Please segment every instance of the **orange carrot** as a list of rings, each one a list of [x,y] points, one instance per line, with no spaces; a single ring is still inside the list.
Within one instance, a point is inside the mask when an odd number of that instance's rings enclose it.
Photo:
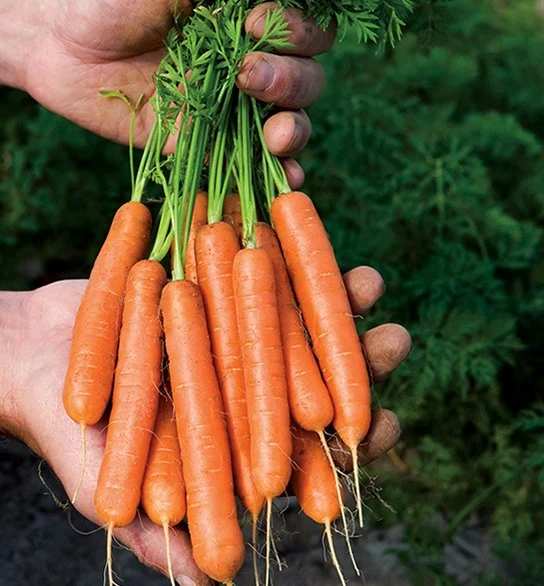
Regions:
[[[172,390],[182,456],[187,498],[187,517],[193,548],[194,559],[203,572],[217,581],[230,583],[244,561],[244,545],[242,532],[238,524],[228,440],[219,386],[213,363],[203,301],[198,286],[188,281],[173,281],[164,288],[161,303]]]
[[[301,192],[292,192],[281,195],[274,200],[270,210],[297,298],[324,378],[332,398],[335,413],[333,423],[340,437],[351,451],[354,465],[359,517],[362,525],[362,508],[360,502],[357,459],[357,447],[369,430],[371,415],[371,394],[369,376],[344,283],[325,229],[310,198]]]
[[[224,221],[232,225],[240,242],[243,234],[243,223],[240,199],[239,193],[232,193],[234,194],[229,194],[225,197],[223,205],[223,221]]]
[[[186,517],[186,500],[180,448],[173,405],[170,399],[161,396],[159,400],[159,406],[142,487],[141,503],[145,512],[154,523],[160,526],[174,526],[178,524]]]
[[[273,266],[266,252],[261,249],[243,249],[236,255],[233,267],[233,276],[236,310],[246,386],[251,442],[252,474],[257,490],[268,500],[283,493],[289,480],[291,472],[291,444],[289,408],[278,311]]]
[[[273,262],[277,286],[278,303],[287,376],[291,414],[295,422],[304,429],[316,432],[321,443],[322,451],[320,457],[324,455],[329,463],[328,478],[332,477],[336,491],[336,502],[343,502],[342,487],[325,435],[325,429],[332,421],[334,412],[330,396],[324,383],[313,353],[308,343],[305,329],[292,290],[284,259],[274,230],[266,224],[256,224],[257,244],[265,249]],[[344,508],[339,507],[345,534],[348,535],[348,524]],[[355,570],[359,573],[348,538],[347,541],[348,548]],[[329,480],[329,489],[333,482]],[[310,438],[315,439],[312,433]]]
[[[339,500],[336,487],[334,475],[317,434],[296,428],[292,431],[293,443],[293,469],[291,481],[292,488],[303,512],[316,522],[322,524],[331,523],[337,519],[340,515],[342,504]]]
[[[141,490],[152,434],[157,412],[162,362],[162,329],[159,310],[161,293],[166,281],[165,271],[159,262],[144,259],[133,266],[128,278],[117,364],[112,402],[112,409],[108,426],[105,450],[94,496],[96,511],[103,522],[117,527],[129,525],[134,519],[140,502]]]
[[[163,528],[166,546],[167,566],[171,586],[175,586],[170,547],[170,528],[180,523],[186,517],[186,498],[179,442],[173,405],[170,397],[162,395],[159,400],[159,407],[142,487],[142,495],[141,500],[142,508],[152,521]]]
[[[207,224],[208,198],[207,193],[203,191],[199,191],[196,196],[188,242],[185,263],[185,279],[197,283],[196,259],[195,254],[195,244],[196,236],[201,227]]]
[[[301,427],[307,430],[321,432],[332,422],[334,411],[328,390],[324,383],[314,355],[308,343],[305,329],[292,290],[284,259],[274,230],[266,224],[258,223],[256,227],[256,236],[257,246],[266,250],[273,264],[277,289],[278,306],[287,379],[289,400],[292,418]]]
[[[72,419],[83,426],[96,424],[103,415],[110,398],[116,361],[126,280],[131,267],[144,256],[148,243],[151,225],[151,215],[145,205],[137,202],[123,204],[116,214],[105,242],[96,260],[75,321],[72,343],[63,395],[65,409]]]
[[[199,232],[196,241],[197,276],[205,306],[213,356],[220,386],[224,405],[232,459],[234,480],[237,493],[246,509],[250,512],[255,524],[264,504],[264,499],[256,490],[251,473],[250,436],[242,360],[234,300],[233,271],[233,261],[241,246],[233,227],[225,222],[217,222],[203,227]]]
[[[328,458],[325,453],[320,439],[317,434],[300,429],[293,429],[293,460],[294,464],[291,482],[294,493],[303,512],[316,522],[324,525],[332,561],[337,571],[342,584],[344,585],[345,581],[336,555],[332,538],[331,524],[340,516],[343,506],[343,492],[338,492],[337,478],[332,469]]]

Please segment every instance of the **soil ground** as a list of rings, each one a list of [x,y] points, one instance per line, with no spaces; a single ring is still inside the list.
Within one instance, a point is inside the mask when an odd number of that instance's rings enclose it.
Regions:
[[[2,439],[0,443],[0,493],[2,497],[0,520],[2,545],[0,549],[0,586],[99,586],[103,584],[105,541],[104,533],[74,511],[60,510],[51,495],[51,491],[61,500],[66,498],[62,488],[46,465],[40,469],[48,488],[41,481],[38,472],[39,460],[17,441]],[[286,567],[280,572],[275,568],[273,584],[277,586],[338,586],[339,580],[325,553],[321,528],[299,512],[289,499],[281,499],[277,506],[282,512],[274,518],[274,528],[277,550]],[[408,586],[412,584],[397,557],[391,550],[404,548],[402,527],[397,526],[384,529],[365,529],[361,538],[352,541],[355,555],[365,577],[357,577],[350,564],[343,538],[335,535],[335,546],[349,585],[384,586]],[[481,530],[471,531],[469,526],[444,553],[451,573],[456,575],[460,584],[470,585],[481,572],[497,563],[490,554],[490,544]],[[167,579],[142,566],[130,551],[117,547],[114,552],[115,568],[121,586],[168,586]],[[253,586],[252,562],[249,558],[236,580],[236,586]]]

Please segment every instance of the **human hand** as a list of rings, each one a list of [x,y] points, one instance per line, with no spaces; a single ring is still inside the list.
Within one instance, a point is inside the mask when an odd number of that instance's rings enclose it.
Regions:
[[[0,50],[0,81],[24,89],[47,108],[106,138],[124,143],[128,142],[131,113],[121,100],[105,100],[98,92],[103,89],[120,90],[135,104],[142,95],[150,98],[154,90],[152,76],[164,54],[164,38],[173,24],[174,5],[183,12],[191,9],[192,0],[94,0],[90,2],[83,0],[45,0],[37,4],[29,0],[5,0],[0,10],[0,35],[7,40]],[[303,19],[299,10],[287,9],[286,14],[294,47],[281,56],[256,53],[248,55],[238,77],[238,85],[245,92],[262,100],[274,103],[284,110],[270,117],[265,126],[265,139],[272,153],[284,157],[290,157],[302,149],[311,134],[311,123],[302,108],[309,106],[319,96],[323,83],[323,69],[312,57],[329,49],[336,38],[334,25],[324,32],[314,24]],[[148,99],[136,120],[134,139],[135,146],[143,147],[155,117]],[[267,2],[254,9],[247,19],[246,28],[256,39],[263,34],[265,12],[278,7],[274,2]],[[299,188],[304,177],[300,167],[289,159],[285,165],[292,188]]]
[[[62,402],[62,389],[68,357],[74,319],[86,281],[63,281],[26,293],[9,293],[0,295],[0,322],[4,361],[0,375],[0,427],[23,441],[50,464],[69,495],[74,494],[78,482],[81,464],[81,446],[80,427],[66,416]],[[410,349],[410,337],[401,325],[387,324],[369,331],[362,337],[374,380],[382,380],[406,357]],[[143,515],[129,526],[115,530],[115,537],[128,546],[142,562],[163,572],[167,566],[163,531]],[[93,495],[104,448],[106,420],[87,429],[87,458],[85,473],[76,504],[79,511],[93,522],[100,524],[93,502]],[[367,311],[383,293],[383,281],[377,272],[367,267],[358,267],[345,276],[355,314],[361,314]],[[374,412],[374,422],[369,435],[361,449],[361,463],[366,463],[394,445],[400,433],[397,419],[391,411]],[[174,575],[181,585],[187,577],[203,584],[207,583],[192,559],[188,534],[182,529],[177,527],[171,538],[171,545]]]

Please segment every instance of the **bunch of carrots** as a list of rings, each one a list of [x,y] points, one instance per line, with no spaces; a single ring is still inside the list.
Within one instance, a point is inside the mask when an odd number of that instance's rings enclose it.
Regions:
[[[257,2],[238,0],[225,3],[217,0],[199,3],[191,16],[181,19],[167,41],[168,53],[156,74],[155,123],[133,180],[132,200],[119,209],[94,266],[76,320],[63,398],[67,414],[81,426],[84,471],[85,429],[99,422],[110,407],[106,446],[94,498],[97,511],[106,528],[109,583],[114,584],[111,557],[112,531],[134,521],[139,507],[169,535],[169,528],[187,519],[195,561],[210,578],[231,585],[245,558],[245,545],[238,518],[236,497],[252,517],[254,543],[261,515],[266,520],[266,585],[270,580],[272,502],[290,486],[305,513],[324,526],[332,557],[343,581],[332,546],[331,523],[341,517],[347,535],[343,488],[326,438],[336,433],[352,455],[356,500],[362,524],[356,449],[370,428],[371,392],[369,377],[344,283],[326,232],[309,196],[289,189],[282,165],[264,146],[263,125],[267,108],[237,90],[234,81],[245,53],[256,50],[271,51],[289,47],[289,31],[280,11],[269,12],[263,38],[255,42],[243,30],[246,15]],[[334,17],[357,24],[371,40],[384,23],[374,13],[384,9],[378,1],[372,9],[361,9],[358,2],[281,2],[301,8],[326,27]],[[164,201],[156,222],[142,199],[150,180],[160,186]],[[168,139],[177,141],[173,154],[165,156],[162,152]]]

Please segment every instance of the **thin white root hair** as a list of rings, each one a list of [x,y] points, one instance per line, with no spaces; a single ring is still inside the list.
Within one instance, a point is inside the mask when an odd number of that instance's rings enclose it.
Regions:
[[[163,524],[163,529],[165,538],[166,550],[167,562],[168,576],[170,580],[171,586],[176,586],[176,585],[173,573],[172,564],[171,550],[170,545],[170,532],[169,534],[170,527],[168,521],[164,519]]]
[[[83,482],[85,472],[86,464],[87,451],[86,432],[86,424],[81,422],[80,427],[81,442],[82,452],[82,457],[81,468],[77,484],[72,498],[71,499],[72,504],[75,506],[77,498]]]
[[[320,439],[328,461],[333,472],[337,496],[340,508],[341,516],[345,539],[351,562],[358,577],[361,575],[359,568],[355,559],[350,539],[350,535],[346,516],[345,512],[345,508],[342,497],[340,479],[338,475],[336,467],[333,460],[331,452],[328,446],[324,432],[321,429],[318,433]]]
[[[354,476],[355,492],[357,512],[358,514],[359,526],[362,528],[364,525],[362,503],[360,483],[359,476],[359,471],[357,450],[357,446],[352,449],[352,455]]]
[[[331,526],[329,520],[325,524],[325,533],[329,547],[330,554],[333,565],[337,572],[340,581],[342,586],[346,586],[346,582],[342,572],[342,570],[337,557],[332,536]]]

